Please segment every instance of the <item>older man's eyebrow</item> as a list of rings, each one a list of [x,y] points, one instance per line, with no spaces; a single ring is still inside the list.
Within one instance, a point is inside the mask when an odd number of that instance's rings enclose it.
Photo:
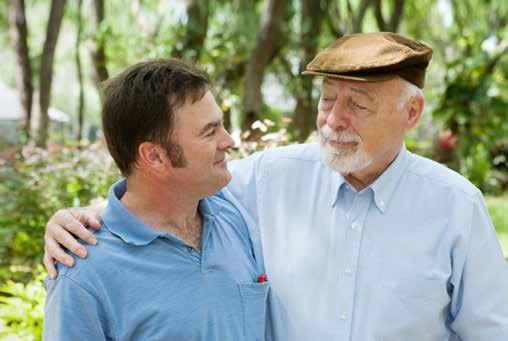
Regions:
[[[370,99],[370,101],[375,102],[375,98],[372,96],[371,91],[367,90],[367,89],[355,87],[351,87],[351,90],[354,92],[359,93],[363,95],[364,95]]]
[[[323,83],[323,85],[332,86],[334,85],[334,81],[332,79],[328,78],[324,78],[323,81],[322,85]]]

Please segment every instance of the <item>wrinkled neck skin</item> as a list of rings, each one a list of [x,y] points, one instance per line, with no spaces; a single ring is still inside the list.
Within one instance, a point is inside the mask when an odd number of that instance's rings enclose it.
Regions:
[[[358,192],[369,186],[377,180],[391,164],[395,159],[400,151],[402,147],[402,142],[397,146],[399,147],[392,148],[380,158],[374,161],[367,167],[363,169],[353,172],[349,173],[341,173],[341,174],[349,184],[355,188]]]

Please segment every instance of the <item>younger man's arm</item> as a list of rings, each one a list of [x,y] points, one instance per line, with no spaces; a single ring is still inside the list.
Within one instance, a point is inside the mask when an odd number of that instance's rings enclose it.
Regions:
[[[108,325],[108,320],[100,301],[92,294],[71,278],[61,275],[55,280],[47,280],[46,284],[47,294],[44,317],[43,334],[43,340],[48,341],[89,340],[99,341],[101,340],[114,339],[112,327]]]

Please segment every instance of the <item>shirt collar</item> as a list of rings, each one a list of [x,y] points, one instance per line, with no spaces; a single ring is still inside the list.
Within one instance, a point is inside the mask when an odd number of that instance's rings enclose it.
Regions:
[[[331,176],[330,177],[331,181],[330,192],[331,196],[330,200],[332,208],[334,206],[338,198],[339,191],[342,185],[346,183],[346,182],[343,176],[338,172],[333,170],[329,167],[327,165],[327,168],[330,172]]]
[[[371,188],[374,194],[374,201],[378,209],[383,213],[384,213],[386,209],[401,175],[405,169],[407,164],[408,154],[404,144],[403,144],[398,154],[394,160],[389,166],[368,188]],[[331,173],[331,205],[334,206],[338,198],[340,189],[346,182],[345,178],[338,172],[334,171],[327,167]]]
[[[119,237],[126,243],[136,245],[146,245],[150,243],[155,239],[165,234],[156,231],[150,227],[144,224],[128,211],[123,205],[120,200],[127,190],[127,182],[125,178],[116,183],[110,188],[108,196],[108,205],[102,215],[102,219],[104,223],[111,232]],[[198,209],[202,216],[204,224],[211,222],[215,219],[215,215],[219,214],[221,207],[214,204],[209,198],[205,198],[199,201]]]
[[[200,201],[198,205],[198,210],[200,213],[204,223],[208,222],[209,221],[213,221],[220,211],[221,210],[221,206],[220,205],[209,198],[205,198],[201,200]]]
[[[374,194],[374,201],[378,209],[383,213],[386,211],[394,192],[408,164],[408,152],[404,144],[403,144],[398,154],[394,160],[389,166],[370,186]]]
[[[127,190],[127,183],[125,178],[116,183],[110,188],[108,196],[108,206],[102,215],[102,219],[107,228],[114,234],[121,238],[125,243],[136,245],[146,245],[150,243],[161,234],[141,222],[124,207],[120,200]]]

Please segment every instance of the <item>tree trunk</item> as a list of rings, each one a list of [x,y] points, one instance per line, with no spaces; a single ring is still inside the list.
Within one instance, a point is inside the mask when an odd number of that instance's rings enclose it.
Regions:
[[[174,55],[179,58],[185,58],[193,60],[199,60],[201,51],[207,34],[208,28],[209,4],[209,0],[190,0],[187,5],[187,22],[185,30],[185,34],[181,48],[175,50]]]
[[[78,9],[76,45],[75,44],[76,52],[76,64],[79,87],[78,112],[78,124],[77,139],[78,143],[81,142],[82,138],[84,116],[84,88],[82,70],[82,66],[80,52],[81,41],[82,31],[82,0],[78,0]]]
[[[362,26],[364,17],[369,6],[371,0],[361,0],[361,1],[357,15],[353,17],[353,29],[352,33],[357,33],[362,32]]]
[[[392,14],[392,16],[390,22],[390,28],[391,32],[397,32],[401,21],[404,7],[404,0],[395,0],[394,7]]]
[[[384,19],[382,12],[382,5],[381,0],[374,0],[374,8],[375,16],[378,27],[380,31],[387,31],[388,29],[387,25]]]
[[[91,52],[93,69],[93,78],[99,93],[99,94],[102,99],[102,82],[109,78],[109,74],[107,68],[107,57],[105,51],[105,44],[103,35],[95,38],[93,43]],[[97,32],[99,32],[102,24],[104,20],[104,12],[105,12],[103,0],[94,0],[93,18]]]
[[[394,4],[390,18],[387,22],[382,13],[382,0],[373,0],[375,15],[378,27],[380,31],[384,31],[397,32],[398,29],[403,16],[404,0],[394,0]]]
[[[48,134],[49,119],[48,114],[48,109],[50,101],[51,91],[51,87],[53,72],[53,62],[56,45],[58,38],[64,12],[65,4],[65,0],[51,0],[51,6],[47,28],[46,37],[41,58],[40,73],[40,87],[39,91],[40,113],[39,131],[38,132],[37,145],[42,147],[46,145]]]
[[[246,71],[244,84],[243,113],[244,115],[242,127],[245,130],[250,130],[252,123],[259,119],[263,101],[261,91],[261,87],[266,69],[280,49],[282,41],[282,27],[289,0],[268,0],[266,11],[262,18],[264,18],[249,60],[246,66]]]
[[[306,66],[312,59],[316,55],[317,51],[321,27],[321,23],[325,13],[323,9],[320,5],[320,1],[310,0],[303,0],[301,14],[300,55],[300,60],[299,69],[300,73],[305,70]],[[294,129],[296,136],[299,141],[304,141],[315,127],[315,122],[316,104],[312,97],[313,77],[307,76],[299,76],[296,80],[298,82],[295,95],[297,102],[294,114]]]
[[[27,138],[30,138],[31,115],[33,92],[32,73],[32,69],[29,56],[29,51],[27,39],[27,26],[25,14],[25,5],[24,0],[11,0],[10,13],[11,36],[12,38],[13,46],[16,52],[18,66],[20,70],[17,74],[17,83],[18,91],[20,95],[21,105],[23,112],[23,130]]]

